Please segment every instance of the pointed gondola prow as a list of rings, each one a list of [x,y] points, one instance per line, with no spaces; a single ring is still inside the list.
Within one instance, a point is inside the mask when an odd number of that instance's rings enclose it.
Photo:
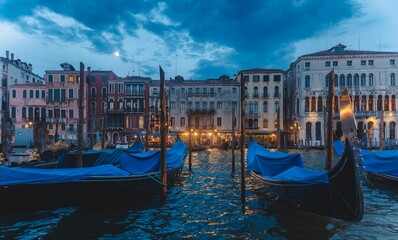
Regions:
[[[350,140],[351,142],[357,135],[357,127],[354,114],[351,107],[351,100],[346,87],[343,91],[340,102],[340,119],[343,133],[344,137]]]

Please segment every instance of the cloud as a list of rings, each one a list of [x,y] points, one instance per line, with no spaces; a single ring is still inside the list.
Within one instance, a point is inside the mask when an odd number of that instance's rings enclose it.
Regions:
[[[194,1],[178,0],[158,2],[149,0],[143,1],[114,0],[80,1],[75,0],[65,1],[41,0],[34,1],[18,0],[3,0],[0,4],[0,20],[15,23],[23,31],[54,41],[63,41],[76,44],[97,54],[111,54],[119,50],[121,58],[125,63],[132,62],[132,52],[141,65],[141,71],[145,74],[155,74],[158,64],[163,64],[169,68],[167,72],[174,72],[172,67],[178,63],[178,74],[187,74],[186,78],[192,77],[201,79],[218,77],[223,74],[231,75],[240,69],[260,67],[286,68],[295,51],[293,43],[324,33],[328,29],[361,13],[359,4],[353,1],[317,0],[297,0],[287,1],[265,0],[238,1],[222,0],[208,0]]]

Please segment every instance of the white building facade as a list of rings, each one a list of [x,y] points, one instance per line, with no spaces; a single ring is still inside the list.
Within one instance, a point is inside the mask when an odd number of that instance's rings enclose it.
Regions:
[[[285,123],[291,131],[291,140],[301,145],[315,146],[324,145],[324,110],[328,93],[329,72],[334,68],[335,92],[335,110],[334,131],[337,138],[342,136],[341,124],[339,120],[339,113],[340,99],[343,89],[347,88],[351,96],[354,113],[358,128],[358,136],[364,146],[369,147],[379,147],[381,137],[389,144],[397,139],[397,104],[398,84],[396,80],[398,73],[398,52],[363,51],[355,50],[346,50],[344,45],[338,44],[330,49],[302,56],[297,59],[284,74],[284,84],[287,95],[285,99],[290,108],[285,110],[286,118]],[[384,128],[384,136],[381,134]]]
[[[231,140],[231,135],[233,127],[233,114],[236,119],[234,125],[234,130],[239,131],[240,111],[240,91],[239,84],[236,79],[231,79],[226,74],[217,79],[197,80],[184,80],[181,76],[177,76],[174,80],[167,81],[168,89],[168,105],[170,132],[177,132],[183,135],[191,131],[195,133],[195,143],[202,143],[206,142],[211,145],[219,145],[227,142]]]

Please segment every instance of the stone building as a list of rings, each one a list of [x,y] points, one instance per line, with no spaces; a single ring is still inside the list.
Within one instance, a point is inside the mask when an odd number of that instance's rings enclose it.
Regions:
[[[178,76],[170,80],[166,83],[168,87],[168,100],[169,130],[172,132],[177,132],[181,135],[186,135],[192,131],[194,135],[195,143],[213,145],[219,145],[230,140],[232,131],[232,118],[234,113],[238,120],[235,123],[235,129],[239,130],[239,121],[240,117],[239,104],[240,99],[239,94],[239,84],[236,79],[231,79],[226,74],[217,79],[197,80],[186,80],[182,77]]]
[[[236,75],[236,79],[240,82],[240,78],[242,73],[245,83],[245,109],[246,123],[245,127],[247,132],[253,135],[259,135],[259,139],[257,140],[270,147],[277,147],[278,137],[281,136],[279,143],[285,144],[287,140],[286,135],[283,130],[284,129],[283,122],[284,116],[283,105],[283,83],[282,79],[283,75],[283,70],[275,69],[254,68],[240,71],[241,74]]]
[[[388,139],[387,143],[395,141],[397,137],[397,131],[396,124],[397,120],[396,105],[396,100],[398,89],[396,79],[398,72],[398,52],[365,51],[361,50],[347,50],[343,44],[339,44],[327,50],[304,55],[297,59],[284,74],[286,96],[285,101],[289,107],[285,112],[286,118],[285,123],[291,131],[291,141],[311,146],[324,145],[324,109],[328,92],[329,73],[334,69],[335,89],[334,93],[336,102],[335,107],[335,119],[333,128],[338,139],[342,136],[341,124],[339,120],[339,103],[341,94],[344,88],[348,88],[352,101],[352,106],[358,127],[358,135],[363,144],[368,147],[378,147],[381,138]]]

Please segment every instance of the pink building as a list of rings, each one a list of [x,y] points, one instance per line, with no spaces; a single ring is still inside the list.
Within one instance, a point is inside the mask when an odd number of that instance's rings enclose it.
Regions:
[[[36,120],[45,119],[46,115],[46,105],[47,107],[46,98],[47,96],[46,85],[39,83],[26,83],[22,84],[16,84],[10,86],[10,112],[11,118],[15,128],[31,128],[32,122]]]
[[[77,131],[79,115],[78,106],[80,78],[80,72],[74,68],[71,64],[66,63],[62,63],[61,66],[63,70],[49,70],[45,71],[46,86],[48,94],[47,97],[47,117],[48,135],[50,139],[55,140],[56,138],[70,140],[77,139]],[[87,125],[83,123],[83,139],[87,139]],[[83,120],[84,123],[86,122],[86,109],[84,109]],[[87,94],[84,94],[84,105],[86,107],[87,99]],[[87,88],[87,84],[85,82],[83,87]],[[85,89],[84,93],[88,91]]]

